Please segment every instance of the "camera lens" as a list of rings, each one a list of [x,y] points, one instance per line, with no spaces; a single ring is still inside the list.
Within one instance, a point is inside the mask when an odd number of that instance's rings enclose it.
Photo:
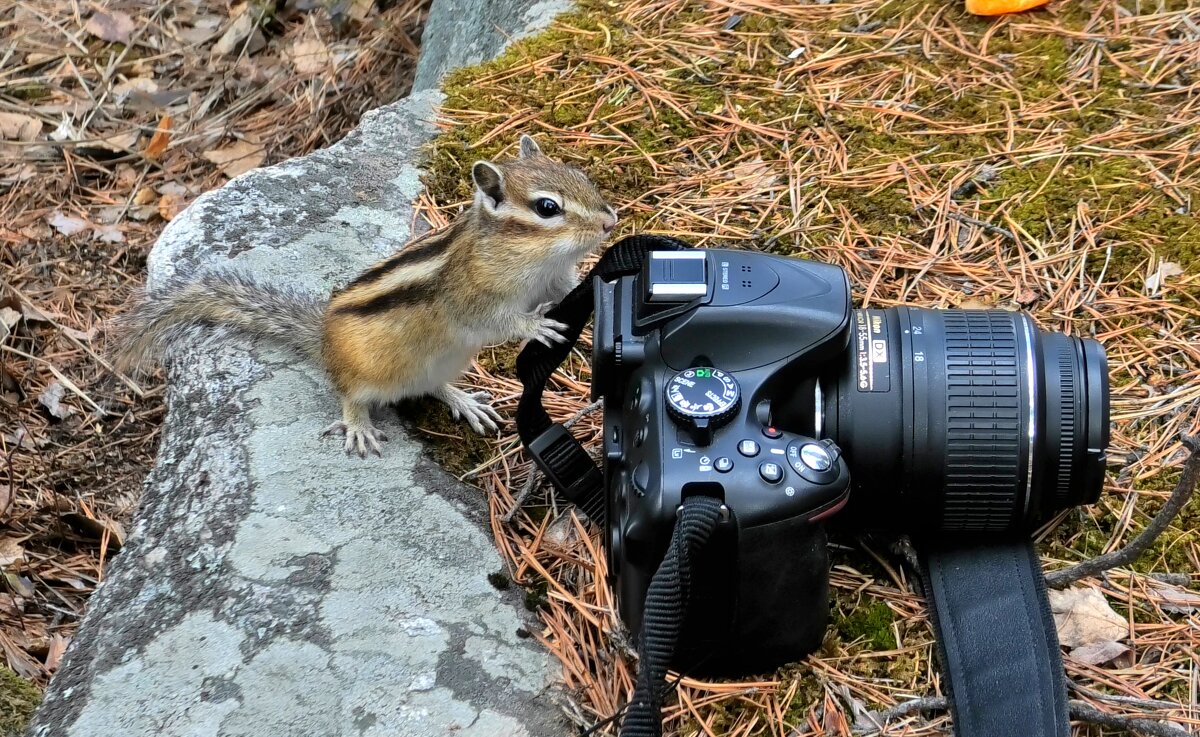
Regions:
[[[1027,528],[1067,507],[1096,501],[1103,485],[1109,418],[1107,367],[1103,349],[1096,341],[1040,331],[1027,314],[996,310],[933,310],[901,307],[883,310],[857,310],[853,312],[851,339],[840,373],[823,378],[826,432],[841,447],[851,468],[852,496],[844,518],[876,527],[955,531],[1000,531]]]

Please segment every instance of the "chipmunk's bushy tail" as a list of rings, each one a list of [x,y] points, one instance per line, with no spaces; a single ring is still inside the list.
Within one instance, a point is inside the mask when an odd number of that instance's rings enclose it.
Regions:
[[[321,325],[326,302],[325,298],[285,287],[263,284],[248,275],[232,271],[216,271],[201,275],[197,280],[174,282],[152,293],[145,294],[136,306],[117,320],[114,356],[119,368],[127,371],[136,370],[157,361],[168,347],[192,328],[201,325],[228,327],[247,335],[270,338],[314,359],[321,355]]]

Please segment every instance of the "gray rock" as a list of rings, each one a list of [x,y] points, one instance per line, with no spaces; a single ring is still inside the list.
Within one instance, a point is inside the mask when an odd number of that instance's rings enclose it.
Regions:
[[[420,445],[390,412],[377,418],[391,439],[381,460],[345,456],[337,439],[319,440],[320,430],[339,415],[338,401],[320,370],[282,349],[207,330],[196,332],[168,358],[167,419],[157,462],[147,481],[134,531],[110,568],[29,729],[35,737],[154,736],[275,737],[376,736],[528,737],[566,734],[556,701],[555,666],[540,646],[520,636],[531,621],[514,592],[497,591],[487,578],[504,568],[485,525],[487,513],[479,493],[460,484],[425,459]],[[202,197],[168,226],[150,257],[149,287],[206,269],[236,268],[315,291],[328,291],[427,227],[413,212],[419,191],[419,149],[435,135],[434,108],[442,95],[429,89],[366,115],[359,128],[328,150],[249,173]]]
[[[567,0],[440,0],[433,4],[422,38],[422,53],[415,72],[413,91],[422,91],[436,87],[447,71],[493,58],[511,41],[522,38],[544,27],[557,15],[571,7]]]

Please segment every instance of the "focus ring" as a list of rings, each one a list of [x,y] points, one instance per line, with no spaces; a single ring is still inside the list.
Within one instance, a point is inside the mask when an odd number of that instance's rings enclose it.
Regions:
[[[1015,510],[1020,510],[1021,409],[1020,380],[1016,315],[1005,311],[947,311],[942,314],[944,320],[947,392],[945,488],[942,528],[946,530],[977,531],[1005,530],[1011,526]]]
[[[1059,430],[1058,469],[1054,492],[1054,509],[1064,509],[1072,505],[1071,494],[1072,467],[1076,422],[1076,403],[1075,364],[1073,352],[1073,342],[1069,342],[1058,350],[1059,392]]]

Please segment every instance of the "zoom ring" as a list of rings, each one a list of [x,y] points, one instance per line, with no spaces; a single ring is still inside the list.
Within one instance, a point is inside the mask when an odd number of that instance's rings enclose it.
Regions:
[[[948,311],[943,313],[946,347],[947,406],[944,508],[942,527],[946,530],[973,531],[1003,530],[1010,526],[1020,499],[1020,390],[1016,315],[1001,311]]]

